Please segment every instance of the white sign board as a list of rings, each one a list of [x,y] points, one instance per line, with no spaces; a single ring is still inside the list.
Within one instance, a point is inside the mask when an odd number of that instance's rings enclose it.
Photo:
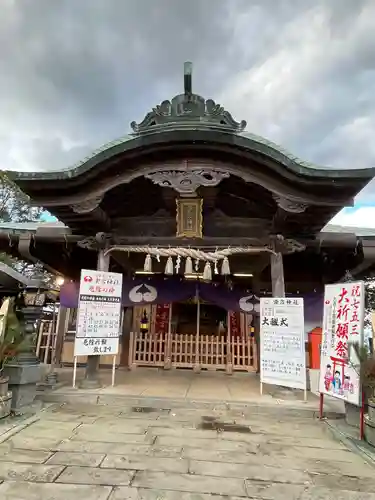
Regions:
[[[118,353],[119,345],[119,337],[108,337],[106,338],[76,338],[74,345],[74,356],[99,355],[115,355]]]
[[[363,282],[347,283],[325,285],[323,320],[319,386],[320,393],[330,395],[359,406],[361,402],[361,392],[358,361],[353,351],[349,353],[349,344],[357,343],[359,345],[363,344],[365,292]]]
[[[302,298],[260,298],[260,305],[260,375],[261,383],[264,383],[299,389],[306,390],[306,366],[304,320],[304,306]]]
[[[86,355],[117,354],[118,350],[118,338],[120,333],[121,317],[122,274],[108,272],[88,270],[82,270],[81,275],[79,297],[79,305],[75,346],[75,356]],[[103,343],[104,339],[108,339],[106,345]],[[108,341],[111,339],[116,339],[112,343]]]

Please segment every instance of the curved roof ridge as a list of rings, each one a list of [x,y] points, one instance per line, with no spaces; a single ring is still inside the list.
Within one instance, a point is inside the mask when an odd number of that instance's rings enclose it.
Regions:
[[[285,159],[293,162],[303,167],[307,168],[311,168],[317,170],[330,170],[334,168],[332,167],[320,165],[304,160],[297,156],[293,154],[282,146],[262,136],[249,132],[242,132],[240,135],[245,137],[250,140],[256,143],[269,147],[267,154],[275,159],[280,161],[284,163],[280,157],[279,158],[275,157],[270,154],[270,150],[274,150],[277,155],[282,155]],[[347,170],[356,170],[354,169],[344,169]]]
[[[121,144],[133,139],[133,137],[127,134],[105,143],[101,146],[93,150],[90,154],[86,155],[83,159],[70,166],[64,168],[63,170],[66,172],[73,171],[78,168],[85,164],[85,163],[99,155],[101,153],[108,150],[114,146]]]

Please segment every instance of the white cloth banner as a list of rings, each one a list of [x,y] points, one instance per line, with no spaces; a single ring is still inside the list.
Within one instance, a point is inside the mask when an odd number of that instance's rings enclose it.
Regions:
[[[118,354],[119,346],[119,337],[113,337],[111,338],[76,338],[74,345],[74,356],[99,355],[114,355]]]
[[[306,390],[306,365],[303,298],[260,298],[260,305],[260,375],[261,383],[265,383]]]
[[[365,291],[363,282],[346,283],[326,285],[324,299],[323,324],[320,367],[319,386],[320,393],[327,394],[359,406],[361,402],[361,392],[359,372],[359,361],[356,357],[354,351],[349,352],[349,345],[355,343],[363,345],[364,312],[365,300]]]
[[[89,270],[82,270],[81,275],[79,297],[79,305],[77,323],[77,328],[74,349],[74,356],[95,355],[116,355],[118,352],[119,338],[121,325],[122,274],[109,272]]]
[[[118,337],[120,332],[121,314],[122,275],[118,273],[88,270],[82,270],[81,275],[79,297],[79,305],[76,337],[86,338],[99,337],[97,338],[112,337]]]

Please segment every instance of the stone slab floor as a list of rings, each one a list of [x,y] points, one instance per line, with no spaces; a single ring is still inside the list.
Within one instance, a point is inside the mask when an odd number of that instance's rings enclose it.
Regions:
[[[375,500],[375,468],[333,437],[327,425],[314,419],[312,412],[282,407],[263,407],[259,405],[232,408],[227,404],[191,406],[173,408],[172,401],[170,410],[154,407],[143,407],[77,404],[55,405],[43,410],[29,422],[24,423],[19,431],[5,436],[0,446],[0,500],[7,500],[131,500],[135,499],[154,500],[237,500],[245,498],[268,500],[360,500]]]

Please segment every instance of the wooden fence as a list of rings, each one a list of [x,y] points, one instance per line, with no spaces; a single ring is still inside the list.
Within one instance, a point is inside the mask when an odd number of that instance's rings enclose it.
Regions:
[[[257,346],[254,338],[235,337],[229,338],[218,335],[198,335],[173,333],[169,334],[157,334],[137,332],[131,332],[130,336],[129,357],[129,367],[134,368],[138,366],[151,366],[169,368],[187,368],[217,370],[226,370],[229,374],[233,371],[257,371]]]

